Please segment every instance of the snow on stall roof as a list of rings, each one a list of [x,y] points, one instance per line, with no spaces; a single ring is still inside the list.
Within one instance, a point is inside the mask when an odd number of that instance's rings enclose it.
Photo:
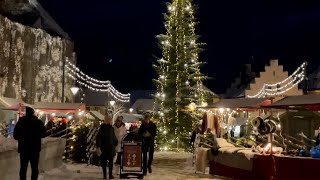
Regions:
[[[36,109],[40,109],[55,110],[76,110],[80,109],[83,105],[84,104],[78,103],[65,103],[49,102],[37,102],[34,104],[34,108]]]
[[[90,111],[89,113],[95,118],[97,118],[99,120],[104,120],[105,116],[100,113],[101,112],[95,111]]]

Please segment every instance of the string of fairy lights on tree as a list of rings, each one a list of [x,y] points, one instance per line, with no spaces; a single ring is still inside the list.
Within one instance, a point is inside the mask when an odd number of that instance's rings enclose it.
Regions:
[[[203,63],[199,61],[199,53],[202,51],[200,47],[205,45],[197,42],[199,37],[195,33],[195,25],[194,8],[192,5],[191,0],[173,0],[172,3],[167,4],[168,11],[165,15],[166,22],[164,23],[166,30],[166,34],[158,35],[159,45],[162,50],[162,58],[158,60],[154,67],[159,76],[154,81],[157,88],[157,92],[155,95],[156,102],[160,105],[160,109],[158,113],[160,121],[160,134],[159,139],[162,143],[162,149],[169,149],[178,146],[180,141],[192,131],[192,127],[195,122],[191,112],[187,110],[187,106],[192,103],[198,104],[202,104],[206,101],[205,94],[202,88],[202,81],[207,78],[200,71],[200,67]],[[182,148],[187,147],[182,144]]]
[[[66,66],[65,66],[69,77],[71,78],[81,85],[91,90],[99,92],[107,92],[116,100],[122,102],[129,102],[130,100],[130,94],[123,94],[114,88],[110,81],[104,81],[98,80],[89,76],[84,73],[75,65],[68,60],[66,60]]]
[[[308,62],[304,62],[301,66],[296,69],[290,76],[283,80],[279,82],[271,84],[264,84],[257,94],[250,96],[251,95],[246,96],[249,98],[260,98],[268,96],[268,97],[273,96],[277,96],[285,93],[289,91],[296,86],[305,79],[305,74],[307,63]]]

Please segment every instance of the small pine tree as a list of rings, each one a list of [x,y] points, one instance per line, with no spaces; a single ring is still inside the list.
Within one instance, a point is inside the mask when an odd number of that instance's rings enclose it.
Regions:
[[[160,126],[158,136],[158,144],[165,149],[179,148],[188,149],[189,137],[193,127],[197,120],[195,113],[189,109],[190,104],[196,105],[200,105],[206,102],[206,95],[202,88],[202,81],[207,78],[200,71],[200,67],[203,63],[199,59],[199,54],[202,50],[203,43],[198,43],[199,36],[195,34],[195,26],[196,24],[194,14],[195,8],[192,4],[192,0],[172,0],[172,3],[167,3],[168,12],[164,15],[166,22],[165,21],[166,34],[158,35],[159,45],[162,50],[162,58],[158,60],[156,64],[154,64],[154,68],[159,76],[154,82],[157,88],[157,92],[155,95],[157,103],[160,105]]]
[[[84,163],[88,161],[87,154],[86,155],[87,142],[86,144],[87,137],[86,139],[88,132],[89,134],[89,127],[84,125],[82,125],[77,128],[74,134],[75,138],[73,142],[72,140],[71,146],[72,148],[70,153],[71,157],[70,158],[75,162],[80,163]]]

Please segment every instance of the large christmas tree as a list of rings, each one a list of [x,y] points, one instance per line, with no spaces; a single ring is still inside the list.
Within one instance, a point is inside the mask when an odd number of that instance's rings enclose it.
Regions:
[[[175,148],[187,149],[190,135],[197,120],[193,107],[199,105],[203,105],[206,101],[205,93],[202,88],[202,81],[207,78],[200,71],[200,67],[203,63],[199,59],[199,54],[202,50],[203,44],[198,42],[199,36],[195,34],[195,29],[196,23],[194,15],[195,11],[191,0],[172,0],[172,3],[167,3],[168,12],[164,15],[166,22],[165,21],[166,34],[158,35],[159,45],[162,50],[162,58],[158,60],[154,67],[159,76],[154,82],[157,88],[156,100],[160,107],[159,116],[160,114],[160,124],[158,136],[158,145],[165,150]]]

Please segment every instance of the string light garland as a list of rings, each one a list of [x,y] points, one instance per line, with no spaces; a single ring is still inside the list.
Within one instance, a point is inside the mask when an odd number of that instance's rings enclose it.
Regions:
[[[81,85],[91,90],[99,92],[107,92],[111,94],[111,96],[118,101],[123,102],[129,102],[130,100],[130,93],[126,94],[123,94],[114,88],[110,81],[101,81],[91,77],[82,72],[78,67],[73,64],[67,59],[66,62],[66,69],[68,73],[68,76],[74,80]]]
[[[251,95],[247,95],[248,98],[260,98],[268,96],[277,96],[285,93],[289,91],[296,86],[305,79],[305,72],[307,64],[305,61],[301,66],[296,69],[290,76],[280,82],[269,84],[265,83],[261,89],[259,90],[257,94],[250,96]]]

